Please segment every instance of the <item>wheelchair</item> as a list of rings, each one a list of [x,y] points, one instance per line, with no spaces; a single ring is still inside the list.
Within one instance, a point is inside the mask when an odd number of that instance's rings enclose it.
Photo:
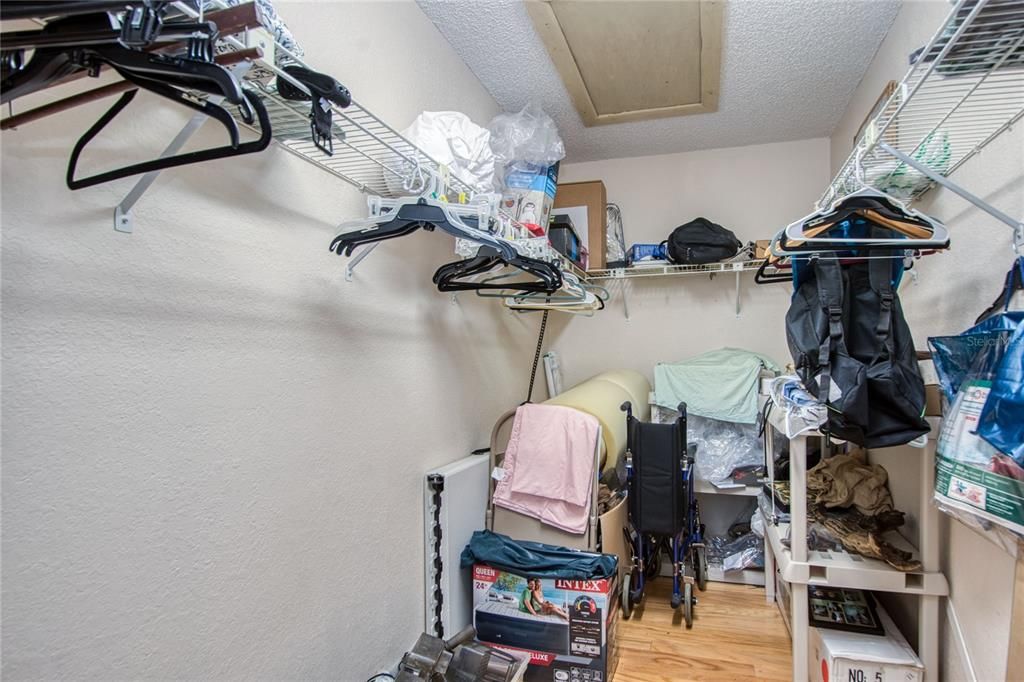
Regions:
[[[679,405],[679,418],[672,424],[644,423],[633,417],[631,402],[621,404],[621,410],[626,413],[627,431],[626,463],[628,527],[624,530],[632,558],[629,572],[624,579],[621,596],[624,617],[628,619],[643,600],[646,583],[658,575],[662,553],[671,558],[673,585],[671,605],[674,610],[682,606],[687,629],[692,627],[695,598],[693,592],[694,583],[701,592],[706,588],[708,569],[698,502],[694,492],[696,445],[687,446],[687,408],[685,402]]]

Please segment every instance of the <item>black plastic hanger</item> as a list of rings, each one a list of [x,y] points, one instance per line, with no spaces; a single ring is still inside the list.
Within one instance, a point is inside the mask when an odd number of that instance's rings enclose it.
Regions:
[[[433,281],[441,292],[499,290],[516,291],[526,293],[551,293],[561,288],[562,278],[560,270],[551,263],[519,255],[509,259],[490,246],[481,246],[476,256],[472,258],[448,263],[440,266],[433,276]],[[525,281],[466,281],[465,277],[472,277],[494,269],[499,266],[509,266],[534,276],[535,280]]]
[[[66,16],[102,12],[113,12],[122,11],[128,3],[124,0],[53,0],[49,1],[35,0],[5,0],[0,5],[0,20],[8,20],[42,18],[57,16]]]
[[[777,269],[777,263],[771,263],[766,259],[761,264],[755,274],[754,279],[755,283],[759,285],[782,283],[792,283],[792,276],[790,272],[785,272],[781,271],[771,274],[766,274],[766,268],[770,265]]]
[[[97,75],[101,65],[120,66],[169,83],[222,95],[235,104],[242,104],[241,91],[229,72],[213,64],[213,47],[218,36],[217,25],[211,22],[162,22],[163,2],[130,7],[121,30],[112,29],[107,13],[75,13],[55,19],[38,31],[3,33],[3,80],[0,84],[0,102],[5,103],[40,90],[79,71],[87,70],[91,75]],[[184,40],[187,45],[186,53],[177,56],[141,51],[158,40]],[[25,49],[34,49],[33,55],[27,63],[23,63]]]
[[[374,219],[367,227],[340,234],[332,240],[329,250],[340,255],[351,255],[356,246],[405,236],[421,228],[430,231],[446,222],[447,218],[441,208],[423,201],[423,202],[401,204],[393,211],[382,215],[389,220]],[[476,227],[477,219],[469,215],[461,219],[471,227]]]
[[[259,97],[248,91],[243,91],[243,97],[258,121],[261,133],[257,140],[243,143],[238,143],[237,130],[232,122],[227,126],[223,116],[231,117],[221,106],[206,102],[201,105],[186,101],[183,93],[179,93],[180,103],[185,104],[215,118],[235,132],[230,145],[146,161],[84,178],[76,179],[75,173],[80,155],[91,140],[132,101],[138,90],[128,91],[85,133],[72,150],[66,177],[68,188],[75,190],[138,174],[217,159],[243,155],[261,151],[269,145],[272,138],[270,120],[266,109]]]
[[[311,110],[309,115],[312,141],[322,151],[329,156],[333,155],[333,131],[331,102],[342,108],[348,107],[351,103],[351,96],[347,88],[330,76],[296,65],[287,65],[282,68],[289,75],[307,87],[313,95],[312,97],[285,79],[278,77],[277,82],[278,92],[283,98],[294,101],[312,101]]]

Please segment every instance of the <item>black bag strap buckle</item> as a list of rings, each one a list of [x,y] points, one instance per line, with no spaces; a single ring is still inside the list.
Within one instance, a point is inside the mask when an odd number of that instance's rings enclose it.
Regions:
[[[159,35],[163,26],[163,16],[165,8],[161,2],[154,5],[149,2],[145,2],[130,7],[125,14],[121,27],[119,39],[120,44],[126,48],[141,49],[153,43]]]

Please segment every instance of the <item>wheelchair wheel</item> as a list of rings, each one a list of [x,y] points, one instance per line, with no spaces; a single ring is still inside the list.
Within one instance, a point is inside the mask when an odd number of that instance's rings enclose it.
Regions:
[[[631,573],[625,573],[621,591],[621,602],[623,613],[623,618],[627,620],[631,617],[633,609],[631,594],[632,586]]]
[[[687,630],[688,629],[692,628],[693,620],[693,611],[694,601],[691,583],[687,582],[684,586],[683,600],[684,614],[684,618]]]
[[[705,547],[696,547],[692,556],[694,573],[698,589],[702,592],[706,590],[708,575],[708,567]]]

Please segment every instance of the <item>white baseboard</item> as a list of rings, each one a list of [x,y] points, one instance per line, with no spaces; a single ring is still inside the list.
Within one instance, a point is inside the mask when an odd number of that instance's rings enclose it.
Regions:
[[[978,682],[977,676],[957,614],[952,599],[946,598],[946,613],[951,635],[956,645],[956,652],[962,663],[962,667],[969,676],[969,682]]]

